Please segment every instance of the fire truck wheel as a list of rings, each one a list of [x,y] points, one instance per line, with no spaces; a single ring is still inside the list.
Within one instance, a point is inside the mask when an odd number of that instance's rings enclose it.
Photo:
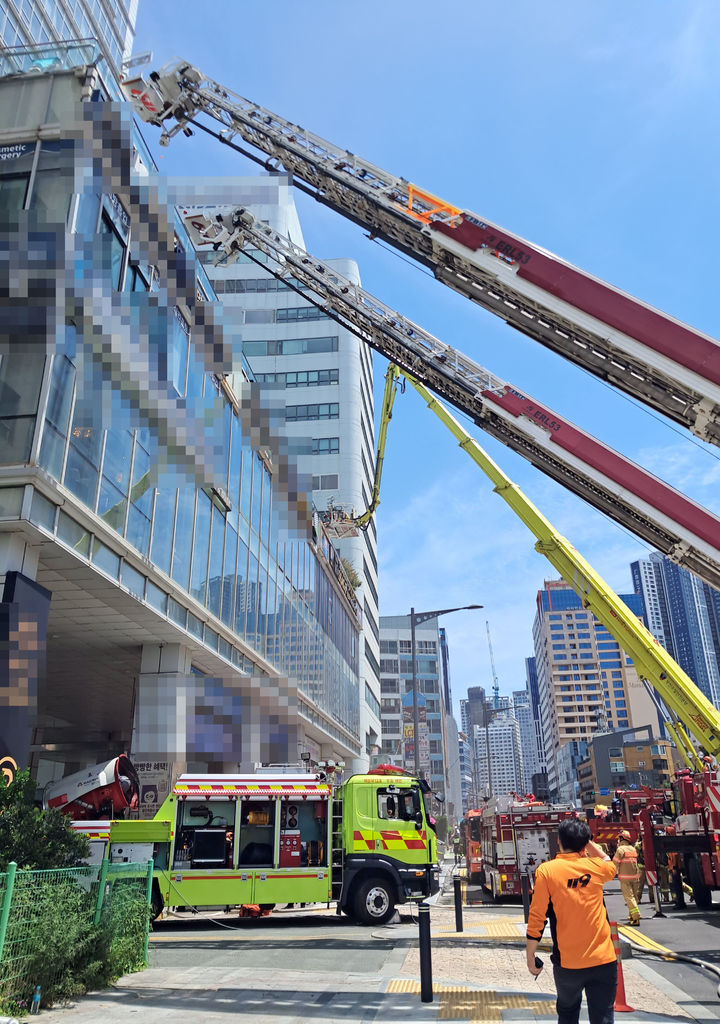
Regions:
[[[164,908],[164,903],[157,880],[153,880],[153,883],[151,897],[151,920],[153,921],[159,918]]]
[[[712,891],[704,882],[702,876],[700,866],[696,859],[692,858],[688,864],[688,871],[689,881],[693,891],[693,896],[696,906],[701,909],[710,909],[712,906]]]
[[[395,899],[390,883],[381,877],[371,877],[361,883],[356,893],[354,901],[354,916],[360,923],[368,925],[378,925],[386,923],[393,915],[395,910]]]

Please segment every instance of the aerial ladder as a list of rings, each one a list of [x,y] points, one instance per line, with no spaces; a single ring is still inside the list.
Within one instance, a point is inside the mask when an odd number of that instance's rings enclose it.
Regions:
[[[373,347],[393,365],[409,373],[474,420],[483,429],[564,486],[715,587],[720,587],[720,521],[718,517],[499,377],[395,311],[269,227],[256,222],[247,209],[211,216],[206,212],[180,208],[182,218],[194,245],[215,247],[218,261],[231,262],[243,251],[251,261],[256,250],[269,259],[260,265],[292,288],[300,281],[303,297]],[[382,406],[392,410],[393,393],[387,382]],[[381,418],[380,472],[386,431]],[[376,475],[373,498],[376,502],[380,484]]]
[[[177,123],[162,133],[164,142],[181,130],[190,135],[194,116],[203,111],[225,125],[221,140],[230,143],[238,134],[269,152],[289,170],[318,189],[318,198],[371,229],[378,217],[404,224],[406,244],[400,237],[391,240],[415,256],[418,244],[439,277],[477,300],[488,258],[508,263],[519,281],[519,268],[550,261],[572,286],[566,292],[585,296],[584,306],[565,303],[571,333],[557,332],[582,349],[581,331],[595,329],[590,322],[600,297],[613,312],[601,325],[606,342],[605,360],[623,333],[609,330],[619,309],[634,328],[625,338],[634,340],[628,350],[642,355],[643,367],[655,373],[660,362],[648,354],[663,351],[675,400],[690,376],[699,389],[694,405],[686,404],[682,417],[671,405],[656,407],[717,443],[720,435],[711,435],[717,411],[712,377],[720,379],[719,344],[534,247],[521,250],[503,243],[487,224],[415,188],[330,145],[227,91],[182,61],[152,74],[148,83],[138,79],[124,83],[126,91],[143,119],[161,126],[171,118]],[[194,240],[234,258],[248,245],[269,253],[278,265],[269,269],[281,279],[291,273],[319,296],[314,303],[387,356],[493,483],[495,489],[536,536],[536,549],[545,556],[632,659],[640,676],[654,687],[668,710],[680,743],[687,739],[685,756],[697,766],[701,765],[691,738],[712,758],[720,756],[720,713],[594,570],[490,458],[419,377],[418,370],[433,371],[432,390],[464,397],[463,410],[469,393],[476,398],[487,391],[528,401],[527,397],[406,320],[268,228],[259,233],[248,211],[238,210],[228,220],[185,211],[185,222]],[[442,244],[436,235],[450,236],[454,230],[467,242],[462,260],[477,263],[470,291],[452,276],[463,261],[458,259],[440,259]],[[650,376],[635,372],[627,362],[617,366],[640,384],[599,374],[654,405]],[[668,367],[669,344],[681,362]],[[548,344],[547,337],[526,326],[526,332]],[[603,345],[600,337],[590,341],[595,356]],[[487,233],[485,242],[476,240],[472,227]],[[699,506],[693,506],[712,523],[717,519]],[[685,548],[687,530],[683,530],[677,544]],[[551,432],[563,424],[545,423]],[[335,159],[334,175],[330,173],[329,159]],[[645,472],[623,460],[632,471]],[[354,205],[340,201],[354,196]],[[490,287],[501,289],[498,277]],[[720,564],[714,554],[714,574]],[[474,388],[467,383],[475,375]]]
[[[395,176],[229,90],[186,61],[175,60],[147,76],[127,79],[122,86],[141,118],[162,128],[161,145],[180,132],[190,136],[197,127],[271,170],[284,169],[292,174],[297,187],[431,269],[437,279],[494,313],[526,335],[686,427],[708,442],[720,445],[720,346],[717,341],[576,267],[543,248],[509,232],[482,217],[448,203],[403,178]]]
[[[442,390],[438,383],[443,374],[457,371],[468,360],[397,314],[269,228],[258,226],[249,211],[237,210],[228,215],[184,210],[181,215],[192,240],[199,245],[213,245],[219,260],[235,260],[242,251],[254,248],[269,255],[270,262],[260,264],[281,279],[294,278],[310,290],[301,293],[392,359],[395,353],[402,364],[392,362],[387,373],[380,430],[379,464],[381,468],[397,380],[401,375],[418,393],[492,483],[494,488],[536,537],[536,549],[546,557],[632,660],[639,675],[654,688],[667,711],[671,732],[688,765],[702,766],[691,737],[708,756],[720,757],[720,713],[639,620],[567,540],[561,535],[460,424],[420,377],[436,359],[440,368],[437,377],[431,377],[433,390]],[[486,371],[476,367],[475,371],[482,388],[492,385]],[[380,478],[376,471],[372,505],[378,507]],[[369,509],[358,521],[365,523],[372,513]]]

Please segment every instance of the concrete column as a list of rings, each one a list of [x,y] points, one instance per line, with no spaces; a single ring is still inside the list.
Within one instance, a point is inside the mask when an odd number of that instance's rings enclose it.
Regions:
[[[280,677],[249,677],[229,669],[226,675],[209,677],[190,672],[191,652],[180,645],[146,645],[143,649],[137,687],[131,756],[134,762],[149,763],[172,762],[172,774],[176,776],[182,772],[252,772],[256,762],[295,762],[297,758],[297,692],[294,684]]]
[[[0,533],[0,594],[4,585],[6,573],[13,571],[20,573],[29,580],[36,580],[39,555],[39,546],[32,546],[21,532]]]
[[[16,769],[29,767],[32,734],[37,724],[39,681],[45,670],[47,625],[52,593],[38,584],[26,573],[37,574],[38,552],[27,544],[21,534],[1,534],[0,539],[0,576],[2,583],[0,606],[0,771],[11,777]]]

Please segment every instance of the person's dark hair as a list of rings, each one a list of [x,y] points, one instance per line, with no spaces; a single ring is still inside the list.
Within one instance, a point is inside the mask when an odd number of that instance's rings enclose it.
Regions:
[[[562,821],[559,826],[558,834],[564,850],[570,852],[580,852],[587,844],[591,838],[591,833],[587,823],[577,818],[570,818]]]

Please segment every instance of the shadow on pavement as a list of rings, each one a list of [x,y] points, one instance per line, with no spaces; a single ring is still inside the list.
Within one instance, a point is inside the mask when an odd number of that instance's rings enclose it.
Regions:
[[[234,1019],[258,1020],[265,1017],[280,1021],[286,1017],[307,1020],[381,1020],[386,1023],[436,1019],[437,1005],[425,1007],[414,994],[379,993],[356,990],[320,993],[277,989],[223,988],[215,990],[182,990],[159,988],[117,989],[110,996],[113,1006],[113,1020],[117,1011],[136,1014],[143,1009],[151,1021],[153,1008],[163,1012],[165,1020],[169,1011],[177,1010],[179,1020],[201,1020],[210,1015],[224,1013],[235,1015]],[[79,1009],[88,1010],[94,1002],[107,1004],[109,993],[103,992],[84,997],[78,1005]]]

